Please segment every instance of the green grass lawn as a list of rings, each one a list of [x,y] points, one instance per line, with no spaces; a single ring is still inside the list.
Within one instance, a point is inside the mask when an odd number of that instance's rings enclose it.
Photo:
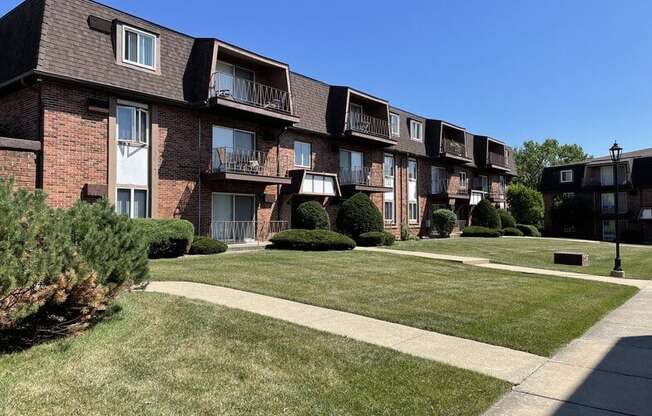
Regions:
[[[225,286],[356,313],[424,329],[482,341],[547,356],[566,343],[579,336],[606,313],[623,302],[636,292],[635,288],[563,278],[553,278],[498,271],[426,259],[367,252],[294,252],[267,250],[262,252],[242,254],[230,254],[155,261],[150,264],[153,280],[184,280]]]
[[[603,242],[597,243],[544,239],[522,238],[461,238],[421,240],[399,242],[391,248],[397,249],[487,258],[497,263],[577,272],[582,273],[608,276],[613,268],[613,261],[615,254],[615,244]],[[652,247],[644,246],[637,247],[629,246],[621,246],[621,256],[626,276],[631,278],[652,279]],[[585,267],[557,265],[553,261],[553,255],[554,251],[566,251],[589,253],[590,265]]]
[[[509,384],[486,376],[278,321],[197,301],[148,293],[136,293],[123,296],[119,303],[123,307],[113,317],[79,336],[42,345],[27,351],[0,357],[0,407],[2,415],[60,416],[77,415],[256,415],[478,415],[509,389]]]

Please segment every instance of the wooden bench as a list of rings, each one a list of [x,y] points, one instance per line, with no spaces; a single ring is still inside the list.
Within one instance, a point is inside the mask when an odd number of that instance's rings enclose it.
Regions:
[[[554,263],[557,264],[569,265],[582,266],[589,266],[589,258],[588,254],[583,253],[571,252],[554,252]]]

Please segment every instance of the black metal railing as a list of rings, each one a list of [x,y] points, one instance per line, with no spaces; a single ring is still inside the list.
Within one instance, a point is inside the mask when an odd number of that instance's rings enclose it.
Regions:
[[[461,157],[468,158],[468,153],[465,144],[452,140],[444,138],[442,145],[442,149],[441,149],[443,153],[450,154]]]
[[[387,120],[378,118],[357,112],[348,112],[347,117],[346,130],[387,138],[389,137],[389,124]]]
[[[210,91],[211,97],[215,97],[229,99],[241,103],[269,110],[290,114],[291,110],[289,92],[242,78],[235,77],[220,73],[214,73],[211,80]]]
[[[278,176],[275,163],[268,163],[266,154],[260,151],[236,149],[225,147],[213,149],[211,172],[219,172],[238,173],[263,176]]]
[[[341,185],[360,185],[373,186],[373,176],[372,169],[368,167],[361,167],[359,168],[340,168],[339,173],[339,181]]]

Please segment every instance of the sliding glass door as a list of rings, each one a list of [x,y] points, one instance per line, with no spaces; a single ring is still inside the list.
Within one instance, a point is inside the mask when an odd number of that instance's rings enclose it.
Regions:
[[[214,239],[231,243],[253,242],[256,241],[255,202],[255,197],[252,195],[238,194],[214,193],[212,199],[212,234]]]

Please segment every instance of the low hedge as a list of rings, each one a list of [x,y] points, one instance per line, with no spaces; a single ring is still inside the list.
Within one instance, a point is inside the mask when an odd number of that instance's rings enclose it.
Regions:
[[[366,247],[381,246],[390,246],[394,244],[395,240],[395,236],[389,232],[383,231],[373,231],[371,232],[363,233],[358,237],[357,242],[358,245]]]
[[[345,250],[350,250],[356,247],[355,241],[348,237],[339,233],[327,230],[317,230],[291,229],[275,234],[270,240],[272,244],[267,247],[271,249],[299,250],[310,251]]]
[[[179,257],[188,253],[193,241],[194,233],[194,227],[189,221],[178,219],[138,219],[134,221],[138,230],[147,242],[149,258],[153,259],[162,258],[172,258]]]
[[[520,230],[523,234],[525,236],[537,237],[541,237],[541,233],[539,231],[536,226],[532,225],[522,224],[517,224],[516,228]]]
[[[521,232],[518,228],[512,227],[507,227],[502,230],[502,234],[506,236],[518,236],[520,237],[524,235],[522,231]]]
[[[510,212],[504,209],[498,209],[498,213],[500,217],[501,221],[501,225],[503,229],[510,228],[515,228],[516,226],[516,221]]]
[[[211,238],[203,236],[195,236],[189,251],[189,255],[199,255],[216,254],[226,252],[228,247],[227,244],[221,241],[215,240]]]
[[[501,233],[500,230],[496,229],[479,226],[469,226],[464,228],[461,237],[483,237],[494,238],[501,237]]]

